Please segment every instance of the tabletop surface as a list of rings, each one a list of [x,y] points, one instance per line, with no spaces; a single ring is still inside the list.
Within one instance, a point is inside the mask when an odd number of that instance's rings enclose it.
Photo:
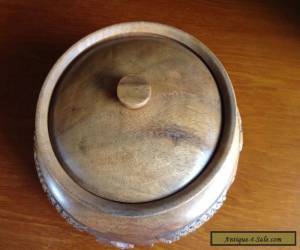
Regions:
[[[50,204],[42,190],[35,169],[33,158],[33,139],[35,107],[39,91],[48,72],[56,60],[65,50],[82,37],[98,29],[116,23],[141,20],[159,22],[174,26],[192,34],[208,46],[223,63],[233,82],[243,122],[244,136],[244,145],[235,182],[229,192],[225,204],[215,216],[198,230],[171,245],[157,244],[151,249],[197,249],[206,250],[223,248],[210,246],[210,231],[224,230],[292,230],[300,232],[300,55],[300,6],[298,1],[255,1],[251,0],[177,1],[132,1],[57,1],[12,1],[0,1],[0,70],[1,74],[0,91],[0,249],[113,249],[97,243],[93,237],[77,231],[64,221]],[[230,249],[250,250],[254,247],[230,247]],[[282,249],[282,247],[259,247],[263,249]],[[285,247],[285,249],[297,249],[297,247]]]

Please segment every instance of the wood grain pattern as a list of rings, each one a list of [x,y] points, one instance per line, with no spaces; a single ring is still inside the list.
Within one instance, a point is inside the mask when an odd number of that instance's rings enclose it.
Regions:
[[[300,135],[300,81],[300,61],[299,4],[295,1],[195,1],[188,4],[184,1],[96,1],[82,2],[73,0],[53,5],[53,1],[9,1],[0,3],[0,38],[1,61],[0,106],[0,167],[0,249],[82,249],[108,249],[96,243],[93,237],[76,231],[63,220],[50,205],[41,189],[36,174],[32,154],[32,139],[34,123],[34,112],[38,93],[42,83],[51,66],[66,48],[83,36],[99,28],[118,22],[138,20],[150,20],[169,24],[180,28],[196,36],[215,52],[227,69],[234,85],[244,126],[244,147],[236,180],[223,207],[215,217],[196,232],[172,245],[157,245],[153,249],[215,249],[209,246],[209,231],[214,230],[300,230],[300,186],[299,159]],[[251,250],[252,246],[233,249]],[[281,247],[271,247],[276,250]]]
[[[85,37],[71,47],[55,64],[44,82],[37,105],[35,139],[35,158],[41,172],[40,176],[45,189],[55,204],[59,204],[71,224],[80,224],[100,240],[105,240],[115,246],[128,247],[153,244],[159,241],[172,242],[197,226],[188,226],[203,220],[201,215],[211,214],[221,195],[226,193],[234,178],[241,145],[241,129],[237,115],[236,103],[230,80],[224,68],[214,55],[200,42],[186,33],[162,24],[143,22],[131,22],[111,26],[97,31]],[[117,76],[127,75],[134,73],[142,74],[154,87],[152,102],[141,112],[129,110],[123,107],[116,97],[115,88]],[[211,149],[205,147],[214,143],[220,118],[220,100],[215,83],[210,73],[216,78],[222,101],[222,131],[214,155],[201,174],[185,187],[169,196],[154,202],[140,203],[122,203],[102,198],[102,194],[111,199],[126,201],[143,201],[157,193],[153,198],[160,197],[173,186],[180,185],[191,176],[189,169],[199,168],[203,159]],[[59,80],[56,92],[51,102],[52,94]],[[200,154],[192,155],[195,148]],[[86,149],[82,151],[82,138]],[[142,133],[150,128],[152,133]],[[185,176],[179,173],[187,170]],[[49,108],[52,115],[48,118]],[[73,67],[67,69],[71,62]]]
[[[144,202],[163,198],[176,192],[185,186],[201,172],[215,151],[221,131],[222,121],[221,100],[217,85],[209,69],[197,56],[185,47],[170,39],[148,35],[136,36],[129,38],[120,38],[101,43],[79,57],[65,73],[57,85],[50,109],[51,121],[48,126],[52,134],[52,142],[66,170],[81,186],[99,196],[111,200],[126,202]],[[135,74],[152,86],[152,96],[147,105],[139,110],[127,109],[117,97],[117,91],[125,76]]]

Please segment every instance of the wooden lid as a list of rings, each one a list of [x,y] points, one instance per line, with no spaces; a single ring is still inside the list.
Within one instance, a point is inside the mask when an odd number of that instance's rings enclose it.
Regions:
[[[97,44],[74,60],[60,79],[53,94],[49,114],[49,130],[54,151],[65,171],[83,188],[96,195],[109,200],[131,203],[146,202],[162,198],[177,192],[199,175],[214,153],[220,136],[222,121],[221,101],[218,88],[212,75],[201,59],[190,50],[174,40],[157,36],[136,35],[112,39]]]

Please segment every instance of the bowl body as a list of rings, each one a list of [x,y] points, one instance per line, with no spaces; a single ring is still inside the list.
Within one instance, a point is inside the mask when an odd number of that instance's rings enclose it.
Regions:
[[[151,245],[157,242],[163,242],[170,243],[196,229],[210,218],[221,206],[225,200],[226,194],[235,177],[239,155],[242,148],[242,126],[231,82],[223,66],[210,50],[199,41],[187,33],[172,27],[156,23],[142,22],[133,22],[114,25],[92,33],[75,44],[58,60],[49,73],[41,90],[37,106],[36,117],[35,146],[35,160],[38,174],[43,187],[53,205],[64,218],[77,229],[95,235],[99,241],[121,248],[131,248],[135,245]],[[206,65],[216,81],[222,102],[222,131],[215,151],[203,170],[191,181],[172,194],[145,202],[122,202],[105,198],[91,192],[77,183],[63,167],[51,142],[51,135],[49,131],[49,111],[54,90],[61,77],[69,66],[83,53],[97,44],[111,39],[141,35],[158,36],[176,41],[195,53]]]

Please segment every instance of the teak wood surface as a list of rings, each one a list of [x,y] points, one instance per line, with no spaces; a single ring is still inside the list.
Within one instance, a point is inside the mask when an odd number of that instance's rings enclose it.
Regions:
[[[0,249],[111,249],[97,243],[93,237],[75,230],[63,220],[50,204],[42,190],[35,169],[33,158],[33,145],[34,115],[37,97],[43,81],[54,62],[68,47],[85,35],[105,26],[120,22],[141,20],[160,22],[174,26],[194,35],[209,47],[223,63],[229,74],[234,86],[243,122],[244,136],[244,145],[235,182],[230,190],[225,204],[215,216],[197,231],[171,245],[161,244],[155,245],[153,249],[224,249],[225,247],[210,247],[210,230],[300,230],[300,13],[300,7],[297,1],[123,1],[59,1],[27,1],[0,1],[0,68],[1,72],[0,93]],[[226,247],[231,249],[253,249],[257,247]],[[260,247],[260,249],[283,249],[283,247]],[[298,249],[299,243],[297,247],[286,247],[286,249]]]
[[[220,95],[213,74],[203,62],[189,50],[170,39],[147,36],[123,37],[126,29],[123,25],[122,38],[101,43],[84,53],[67,68],[55,88],[49,109],[49,120],[46,115],[45,124],[40,122],[49,108],[43,101],[38,103],[46,110],[36,115],[36,119],[43,129],[48,125],[55,153],[60,159],[59,169],[63,166],[76,183],[98,196],[111,200],[134,203],[160,199],[180,190],[198,175],[207,164],[211,156],[215,154],[221,131],[222,115]],[[147,105],[139,110],[132,110],[124,106],[120,100],[120,78],[133,72],[141,77],[135,80],[148,82],[154,92]],[[36,132],[37,152],[41,163],[43,145],[49,145],[39,141],[49,136],[37,127]],[[51,168],[54,161],[49,159],[45,165]],[[49,156],[49,147],[45,146],[45,154]],[[63,177],[59,173],[55,179],[59,180]],[[129,98],[134,89],[128,89]],[[141,94],[143,89],[139,88],[137,92]],[[126,101],[124,92],[121,98]],[[118,227],[122,224],[118,219]],[[51,95],[51,90],[45,93]]]

